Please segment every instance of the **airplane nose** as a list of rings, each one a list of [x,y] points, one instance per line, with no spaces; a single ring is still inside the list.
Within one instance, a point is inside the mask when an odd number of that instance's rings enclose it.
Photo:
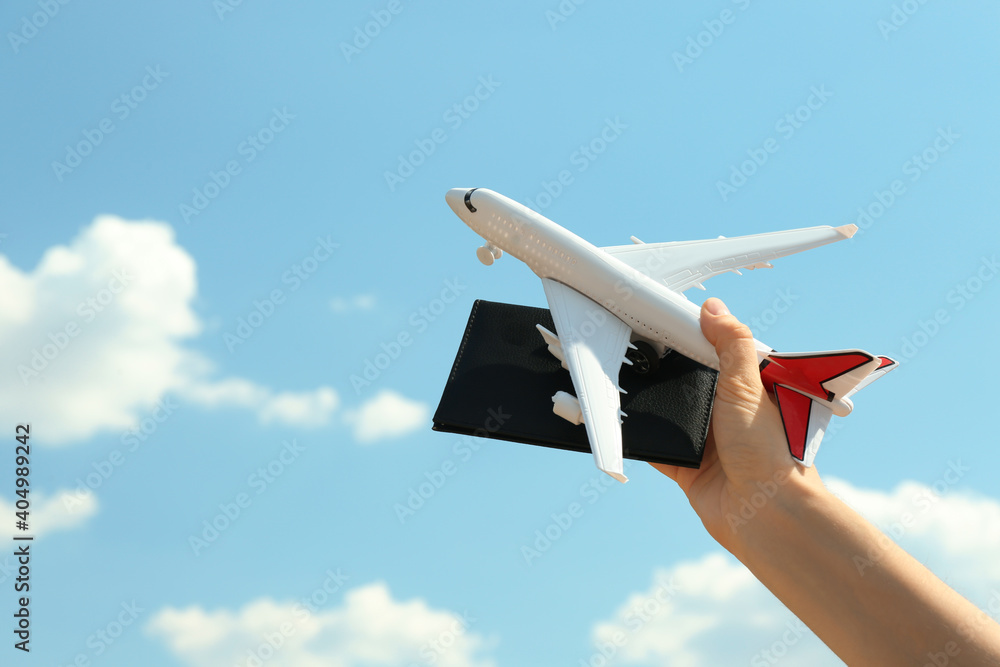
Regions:
[[[469,188],[452,188],[446,194],[446,200],[449,206],[459,217],[468,212],[465,205],[464,200],[466,194],[469,190]]]

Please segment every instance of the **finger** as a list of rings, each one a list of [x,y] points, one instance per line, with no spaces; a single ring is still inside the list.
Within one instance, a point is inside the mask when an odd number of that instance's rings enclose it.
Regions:
[[[730,313],[723,302],[716,298],[710,298],[703,305],[700,319],[702,331],[706,338],[716,349],[720,365],[720,372],[717,392],[725,400],[737,404],[747,402],[749,407],[758,405],[763,392],[763,386],[760,379],[757,351],[753,336],[749,328]]]

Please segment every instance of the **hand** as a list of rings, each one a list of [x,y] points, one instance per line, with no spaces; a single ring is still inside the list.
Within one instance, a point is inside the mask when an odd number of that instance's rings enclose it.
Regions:
[[[701,313],[701,326],[706,339],[715,346],[720,362],[720,369],[711,423],[701,466],[697,469],[660,464],[651,464],[679,484],[710,534],[726,548],[733,552],[736,533],[747,511],[744,506],[752,498],[759,501],[761,492],[768,498],[784,496],[805,484],[821,490],[822,484],[814,468],[804,468],[796,463],[790,454],[778,409],[765,392],[760,377],[755,343],[749,328],[734,317],[719,299],[712,298],[704,302]]]
[[[891,540],[825,489],[815,468],[805,468],[795,462],[789,452],[779,412],[764,390],[759,375],[755,343],[748,328],[731,315],[719,299],[708,299],[701,310],[701,331],[715,347],[721,363],[711,425],[700,469],[652,464],[679,484],[711,535],[743,564],[847,664],[929,664],[926,658],[939,655],[946,645],[967,665],[1000,665],[1000,627],[916,561]],[[862,574],[857,568],[856,557],[874,552],[879,556]],[[968,633],[971,621],[977,623],[975,633]]]

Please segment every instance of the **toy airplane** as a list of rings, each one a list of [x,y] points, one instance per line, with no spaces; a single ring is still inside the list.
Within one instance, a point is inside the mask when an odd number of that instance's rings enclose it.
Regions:
[[[669,349],[718,371],[718,355],[700,331],[700,308],[682,294],[718,274],[742,269],[770,268],[773,259],[849,238],[857,231],[856,225],[824,226],[739,237],[696,241],[646,244],[632,236],[633,245],[599,248],[528,208],[491,190],[458,188],[447,191],[446,200],[458,217],[487,242],[476,251],[483,264],[490,265],[505,252],[523,261],[541,279],[557,333],[537,325],[550,351],[569,370],[577,398],[560,391],[553,396],[553,412],[575,424],[584,424],[598,469],[624,483],[622,448],[619,372],[623,363],[635,366],[640,373],[654,370]],[[799,463],[810,467],[832,415],[845,416],[854,408],[850,396],[897,366],[897,361],[858,350],[781,354],[755,339],[761,375],[765,388],[776,396],[790,452]]]

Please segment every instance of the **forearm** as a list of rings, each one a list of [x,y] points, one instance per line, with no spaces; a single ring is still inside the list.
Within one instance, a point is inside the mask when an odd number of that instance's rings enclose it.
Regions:
[[[775,595],[849,665],[903,665],[928,663],[928,653],[948,655],[948,665],[1000,665],[1000,627],[992,622],[982,624],[981,612],[823,487],[794,476],[755,518],[738,527],[730,539],[721,540]]]

